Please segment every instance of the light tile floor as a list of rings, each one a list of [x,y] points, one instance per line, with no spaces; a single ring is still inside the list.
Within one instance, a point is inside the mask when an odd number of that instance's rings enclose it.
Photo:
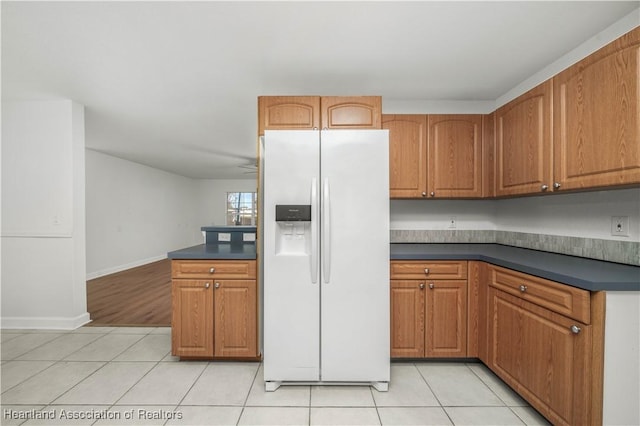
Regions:
[[[275,392],[265,392],[261,363],[179,361],[170,355],[170,328],[85,327],[69,332],[38,330],[1,330],[1,425],[320,425],[531,425],[548,424],[540,415],[483,365],[478,363],[409,362],[392,364],[389,392],[379,392],[369,387],[323,386],[283,386]]]

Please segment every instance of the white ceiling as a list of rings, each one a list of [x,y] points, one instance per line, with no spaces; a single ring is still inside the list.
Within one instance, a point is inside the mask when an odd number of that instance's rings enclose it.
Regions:
[[[85,106],[86,147],[192,178],[247,178],[241,165],[253,162],[256,155],[257,95],[381,95],[384,101],[494,101],[517,85],[638,7],[639,1],[618,2],[242,2],[2,2],[2,98],[7,100],[69,98]]]

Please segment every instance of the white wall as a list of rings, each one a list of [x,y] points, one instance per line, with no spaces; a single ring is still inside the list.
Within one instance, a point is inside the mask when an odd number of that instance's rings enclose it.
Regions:
[[[495,230],[495,202],[491,200],[421,200],[392,200],[390,204],[390,229],[395,230],[443,230],[450,229],[449,224],[452,217],[456,217],[456,230]]]
[[[495,222],[496,228],[500,230],[544,234],[640,242],[640,188],[615,190],[567,194],[562,194],[497,200]],[[611,235],[611,216],[628,216],[630,224],[629,237],[616,237]]]
[[[226,192],[257,192],[257,178],[253,175],[247,179],[219,179],[215,180],[211,179],[201,180],[198,181],[199,200],[199,214],[198,218],[201,226],[224,226],[226,223]]]
[[[86,311],[84,177],[85,169],[84,146],[84,108],[68,100],[50,101],[3,102],[2,107],[2,328],[50,328],[73,329],[89,321],[89,315]]]
[[[457,230],[495,230],[627,241],[640,242],[640,188],[566,194],[552,194],[541,196],[493,200],[395,200],[391,202],[391,229],[400,230],[443,230],[448,229],[450,217],[456,217]],[[611,235],[611,216],[629,216],[629,237],[615,237]]]
[[[198,185],[194,180],[91,150],[86,150],[87,169],[86,178],[87,252],[87,278],[89,279],[165,258],[166,252],[202,243]]]

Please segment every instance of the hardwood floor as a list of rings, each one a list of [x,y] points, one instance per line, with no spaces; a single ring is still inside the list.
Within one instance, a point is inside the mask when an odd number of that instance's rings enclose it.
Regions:
[[[171,326],[171,267],[170,260],[165,259],[113,274],[87,281],[87,308],[93,322],[87,325],[95,326]]]

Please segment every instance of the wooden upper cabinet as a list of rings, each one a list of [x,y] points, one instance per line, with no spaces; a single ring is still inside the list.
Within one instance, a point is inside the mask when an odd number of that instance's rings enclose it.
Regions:
[[[418,198],[426,196],[427,170],[427,124],[425,115],[382,115],[382,129],[389,129],[390,193],[390,198]]]
[[[430,197],[482,197],[482,115],[428,115],[428,186],[427,191]]]
[[[381,129],[382,102],[380,96],[364,96],[352,97],[338,96],[336,97],[321,97],[321,120],[323,129]]]
[[[640,74],[638,63],[640,59],[640,27],[630,32],[554,77],[554,176],[561,189],[577,189],[594,187],[626,185],[640,182],[640,134],[638,118],[640,114],[639,80]]]
[[[538,193],[550,190],[552,183],[551,171],[552,133],[552,81],[549,80],[527,92],[500,108],[496,112],[495,140],[496,148],[496,196]]]
[[[263,135],[265,130],[303,130],[316,128],[320,129],[320,97],[316,96],[263,96],[258,98],[258,107],[259,125],[258,131],[259,135]]]

